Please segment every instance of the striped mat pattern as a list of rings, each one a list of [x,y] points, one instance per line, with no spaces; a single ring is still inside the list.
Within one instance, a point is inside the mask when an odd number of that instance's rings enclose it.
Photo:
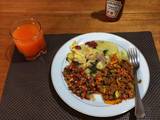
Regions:
[[[28,62],[24,60],[23,56],[22,56],[15,50],[8,74],[4,89],[3,95],[0,104],[0,120],[104,120],[102,119],[111,120],[135,120],[134,109],[131,110],[121,115],[113,117],[107,118],[99,118],[88,116],[78,112],[67,105],[61,100],[55,91],[52,85],[50,75],[50,68],[54,55],[60,47],[65,42],[78,34],[59,34],[57,35],[46,35],[45,37],[47,42],[48,48],[48,53],[42,56],[36,60],[32,62]],[[125,38],[137,46],[141,51],[144,55],[149,65],[150,70],[151,74],[150,83],[148,91],[143,100],[144,105],[146,114],[145,120],[160,120],[160,64],[154,44],[151,32],[129,32],[127,33],[113,33]]]

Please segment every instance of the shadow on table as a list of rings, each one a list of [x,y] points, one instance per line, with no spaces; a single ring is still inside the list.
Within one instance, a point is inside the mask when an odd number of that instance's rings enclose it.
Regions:
[[[105,14],[105,10],[102,10],[98,11],[91,13],[91,17],[95,19],[97,19],[104,22],[107,22]]]
[[[63,102],[54,89],[51,79],[49,79],[49,84],[50,90],[52,94],[52,95],[61,108],[63,109],[71,115],[80,119],[85,120],[102,120],[103,118],[98,117],[94,117],[83,114],[73,109]],[[107,117],[107,120],[121,119],[121,116],[123,119],[123,115],[127,114],[125,113],[114,117]],[[129,120],[134,120],[136,119],[134,115],[134,109],[130,110],[130,113]],[[105,117],[104,119],[106,119]]]

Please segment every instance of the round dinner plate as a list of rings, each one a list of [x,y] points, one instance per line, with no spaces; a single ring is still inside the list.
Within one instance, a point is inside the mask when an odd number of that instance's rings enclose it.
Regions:
[[[135,101],[134,97],[133,99],[124,100],[120,103],[115,105],[105,104],[101,98],[101,97],[97,95],[95,100],[88,100],[82,99],[75,95],[69,90],[62,73],[64,68],[67,64],[66,57],[67,57],[67,53],[70,52],[70,47],[73,42],[76,41],[80,44],[81,44],[88,41],[94,41],[98,40],[105,41],[110,41],[116,44],[121,48],[127,50],[130,48],[136,48],[138,51],[140,62],[140,67],[138,71],[138,78],[142,80],[142,81],[138,86],[140,91],[140,95],[142,99],[145,95],[147,91],[149,86],[150,76],[148,65],[142,53],[131,43],[125,39],[116,35],[105,33],[96,32],[94,33],[89,33],[77,36],[73,38],[67,42],[59,49],[54,58],[51,67],[51,77],[53,85],[56,91],[62,100],[68,105],[74,109],[80,112],[90,116],[101,117],[109,117],[118,115],[126,112],[133,108],[135,105]]]

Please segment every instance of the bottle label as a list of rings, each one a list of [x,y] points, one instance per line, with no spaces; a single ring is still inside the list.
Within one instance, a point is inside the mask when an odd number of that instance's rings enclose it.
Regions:
[[[122,7],[122,5],[121,1],[113,0],[107,0],[107,5],[106,3],[107,7],[106,5],[107,9],[106,10],[106,15],[111,18],[116,18],[118,15]]]

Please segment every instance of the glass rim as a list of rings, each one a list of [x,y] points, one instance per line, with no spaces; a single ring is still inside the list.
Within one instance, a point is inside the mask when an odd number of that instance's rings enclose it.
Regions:
[[[18,26],[25,24],[25,22],[28,23],[26,22],[31,22],[32,24],[32,22],[37,24],[38,25],[37,29],[38,27],[38,32],[36,33],[35,34],[32,38],[32,39],[38,36],[41,31],[41,25],[39,21],[34,17],[28,17],[30,18],[25,18],[21,20],[15,21],[11,26],[9,33],[10,37],[14,40],[21,40],[16,38],[15,38],[12,33],[15,31]],[[22,37],[22,39],[23,39],[23,38]]]

